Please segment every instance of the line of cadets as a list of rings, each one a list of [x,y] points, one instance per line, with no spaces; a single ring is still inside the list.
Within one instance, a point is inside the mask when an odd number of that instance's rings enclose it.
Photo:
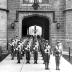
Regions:
[[[21,58],[22,59],[22,56],[24,56],[24,54],[26,54],[26,63],[30,63],[30,53],[33,52],[33,56],[34,56],[34,64],[36,63],[37,64],[37,60],[38,60],[38,51],[40,51],[42,55],[44,61],[44,64],[45,64],[45,69],[47,70],[47,69],[49,69],[49,60],[50,60],[50,56],[52,54],[55,56],[55,61],[56,61],[56,70],[61,70],[59,69],[59,65],[60,65],[60,58],[62,54],[62,49],[63,49],[63,46],[62,43],[60,41],[57,41],[57,43],[56,46],[54,48],[53,52],[51,49],[52,49],[48,41],[48,40],[45,40],[45,39],[42,40],[42,39],[38,41],[38,40],[33,41],[34,42],[33,48],[30,48],[31,47],[30,42],[31,40],[33,40],[31,37],[30,41],[28,39],[26,40],[27,42],[26,43],[24,42],[24,39],[22,40],[15,39],[14,40],[12,38],[11,43],[9,43],[11,45],[11,56],[12,56],[12,61],[14,58],[15,55],[17,56],[17,60],[19,61],[17,63],[20,63]],[[26,43],[28,43],[26,44]],[[28,41],[27,41],[28,40]],[[39,49],[40,48],[40,49]]]
[[[11,51],[12,61],[14,58],[14,56],[17,56],[18,63],[20,63],[20,60],[22,59],[22,55],[23,57],[25,53],[26,55],[26,63],[30,63],[30,53],[33,52],[34,54],[34,63],[37,63],[38,55],[38,41],[36,40],[34,44],[33,49],[29,48],[31,47],[31,43],[33,39],[32,38],[30,39],[26,39],[26,42],[24,42],[24,40],[13,39],[12,38],[11,43],[9,43],[11,47]],[[30,40],[30,41],[29,42],[29,40]]]

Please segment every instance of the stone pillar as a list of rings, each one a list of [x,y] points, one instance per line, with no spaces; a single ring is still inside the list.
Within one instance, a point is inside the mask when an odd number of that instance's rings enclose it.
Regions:
[[[7,7],[7,0],[0,0],[0,9],[1,7],[0,12],[0,46],[2,46],[2,50],[5,51],[7,50],[7,11],[6,13]],[[4,11],[4,9],[5,9],[5,10]]]

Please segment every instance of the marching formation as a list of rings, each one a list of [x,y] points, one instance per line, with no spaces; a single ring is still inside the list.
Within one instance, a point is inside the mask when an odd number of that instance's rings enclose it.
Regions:
[[[16,63],[20,63],[20,60],[23,59],[23,58],[26,54],[26,65],[27,63],[30,64],[30,59],[32,53],[33,55],[34,61],[34,65],[35,64],[39,63],[37,62],[38,58],[38,53],[39,51],[42,55],[45,66],[45,69],[48,70],[49,70],[49,66],[50,56],[51,55],[55,56],[56,66],[56,70],[60,70],[59,67],[60,63],[60,59],[62,55],[63,46],[61,42],[59,41],[57,41],[57,43],[55,47],[53,49],[51,46],[48,40],[46,40],[41,38],[37,39],[39,38],[27,37],[25,37],[21,39],[15,38],[16,39],[11,39],[11,42],[9,43],[10,47],[11,56],[12,58],[10,59],[14,60],[15,55],[17,57],[17,61],[19,61]]]

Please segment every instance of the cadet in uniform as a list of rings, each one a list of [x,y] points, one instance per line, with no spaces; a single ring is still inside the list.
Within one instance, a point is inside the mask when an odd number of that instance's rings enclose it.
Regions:
[[[23,54],[22,56],[23,52],[23,46],[22,41],[20,41],[21,53],[21,60],[22,58]]]
[[[20,40],[16,39],[15,40],[15,57],[17,53],[16,49],[18,45],[18,41]]]
[[[45,52],[45,69],[49,69],[49,63],[51,51],[51,47],[47,42],[46,44],[46,49],[44,50]]]
[[[61,70],[59,68],[60,62],[60,58],[62,54],[62,51],[63,47],[61,42],[57,42],[57,44],[54,50],[55,59],[56,63],[56,70]]]
[[[38,55],[38,46],[36,44],[34,48],[33,47],[34,51],[34,65],[36,63],[37,65]]]
[[[11,51],[12,61],[14,58],[15,49],[14,48],[15,42],[12,38],[11,41],[12,42],[8,44],[11,46]]]
[[[25,47],[26,55],[26,63],[30,63],[30,48],[28,44],[26,48]]]
[[[25,53],[25,49],[24,42],[22,42],[22,55],[23,57]]]
[[[21,57],[21,46],[19,42],[18,45],[18,46],[16,50],[17,50],[17,58],[18,62],[16,63],[20,63]]]
[[[45,39],[42,39],[40,42],[40,50],[44,61],[43,64],[45,63],[45,51],[44,53],[45,47]]]

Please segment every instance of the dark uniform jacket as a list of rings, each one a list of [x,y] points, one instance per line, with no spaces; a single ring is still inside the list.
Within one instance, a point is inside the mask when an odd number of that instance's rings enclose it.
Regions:
[[[51,47],[49,45],[48,48],[45,49],[45,62],[49,62],[51,51]]]
[[[56,48],[54,50],[54,54],[57,58],[57,56],[61,56],[62,52],[58,47],[57,45]]]
[[[30,60],[30,50],[31,49],[27,48],[26,53],[26,60]]]
[[[38,50],[35,46],[34,53],[34,60],[37,60],[38,58]]]

